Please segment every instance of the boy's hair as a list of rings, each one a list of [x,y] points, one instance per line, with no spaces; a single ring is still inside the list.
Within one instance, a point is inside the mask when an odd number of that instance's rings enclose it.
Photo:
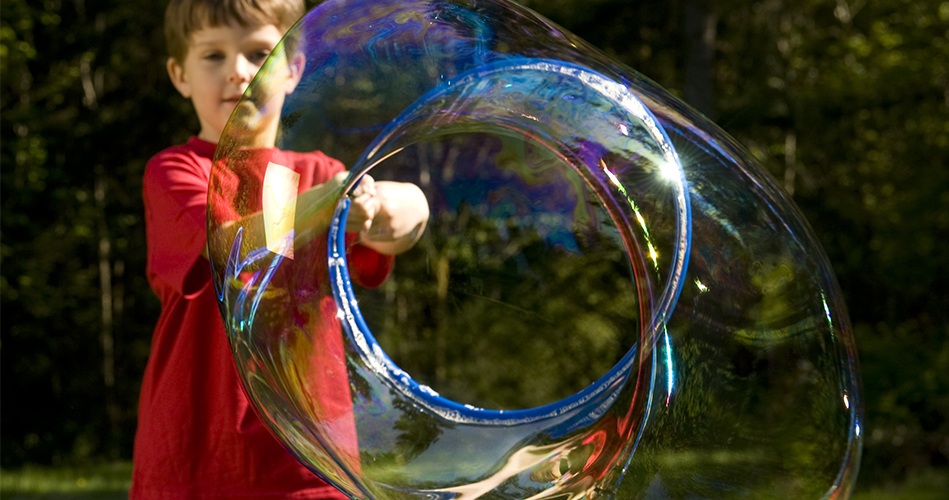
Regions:
[[[171,0],[165,12],[165,33],[168,55],[182,63],[187,53],[192,33],[208,27],[214,27],[237,22],[241,26],[273,24],[283,32],[289,29],[306,11],[302,0]]]

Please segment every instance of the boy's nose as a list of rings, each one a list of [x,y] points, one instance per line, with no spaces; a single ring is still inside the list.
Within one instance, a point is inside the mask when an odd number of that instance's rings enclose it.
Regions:
[[[242,83],[247,82],[254,76],[255,69],[251,63],[246,58],[241,55],[238,55],[235,60],[228,79],[234,83]]]

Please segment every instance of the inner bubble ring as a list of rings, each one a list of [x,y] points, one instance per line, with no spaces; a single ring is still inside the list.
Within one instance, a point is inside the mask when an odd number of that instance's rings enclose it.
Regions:
[[[349,200],[344,198],[337,210],[328,240],[333,294],[341,310],[344,329],[358,348],[364,361],[412,400],[448,421],[497,426],[522,424],[563,414],[580,406],[606,391],[618,391],[635,366],[637,348],[650,350],[672,312],[681,289],[690,249],[691,225],[687,183],[681,163],[667,135],[651,112],[625,87],[589,69],[562,61],[542,59],[515,59],[485,65],[451,79],[422,97],[394,120],[367,149],[351,170],[347,185],[351,189],[373,168],[405,148],[424,139],[475,129],[493,128],[508,129],[509,134],[531,135],[558,154],[598,192],[595,177],[605,177],[618,186],[619,182],[604,163],[592,163],[576,154],[574,141],[586,134],[577,121],[592,114],[602,119],[603,109],[625,113],[626,123],[618,123],[617,134],[598,136],[605,151],[642,153],[641,143],[636,143],[631,152],[623,140],[635,129],[645,133],[656,145],[660,174],[671,182],[675,207],[676,231],[672,264],[661,295],[652,310],[647,333],[617,364],[591,386],[568,398],[539,408],[508,411],[487,410],[447,400],[428,387],[417,383],[388,357],[369,331],[355,298],[346,265],[344,227]],[[512,106],[511,92],[531,92],[541,89],[581,88],[585,93],[568,112],[556,107],[548,116],[531,114]],[[600,196],[620,230],[628,252],[639,251],[620,208],[607,196]],[[504,114],[491,114],[490,109]]]

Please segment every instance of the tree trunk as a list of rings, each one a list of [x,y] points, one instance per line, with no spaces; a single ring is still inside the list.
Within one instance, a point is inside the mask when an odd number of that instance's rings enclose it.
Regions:
[[[100,287],[101,320],[100,341],[103,353],[102,364],[102,371],[106,404],[105,408],[113,438],[117,436],[120,412],[114,393],[115,379],[115,363],[113,330],[114,326],[114,298],[112,285],[111,242],[108,230],[105,201],[106,191],[106,180],[102,167],[97,167],[96,171],[94,193],[97,208],[99,212],[98,231],[98,251]],[[114,439],[110,439],[110,444],[114,443]]]
[[[797,140],[795,132],[792,130],[786,131],[785,144],[785,163],[784,186],[789,195],[793,196],[795,191],[795,180],[797,171],[796,166],[796,144]]]

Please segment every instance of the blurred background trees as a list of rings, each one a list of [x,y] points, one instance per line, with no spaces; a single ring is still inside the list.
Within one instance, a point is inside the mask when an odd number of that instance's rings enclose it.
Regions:
[[[848,302],[860,353],[866,399],[865,453],[861,482],[886,481],[949,462],[949,295],[943,282],[949,275],[949,98],[949,2],[937,0],[666,0],[531,0],[524,3],[661,84],[714,119],[766,165],[805,213],[830,257]],[[198,128],[189,103],[176,94],[164,75],[163,3],[128,0],[7,0],[0,4],[0,201],[2,205],[0,293],[2,308],[2,466],[130,457],[138,390],[159,305],[146,284],[141,179],[146,159],[166,146],[183,141]]]

